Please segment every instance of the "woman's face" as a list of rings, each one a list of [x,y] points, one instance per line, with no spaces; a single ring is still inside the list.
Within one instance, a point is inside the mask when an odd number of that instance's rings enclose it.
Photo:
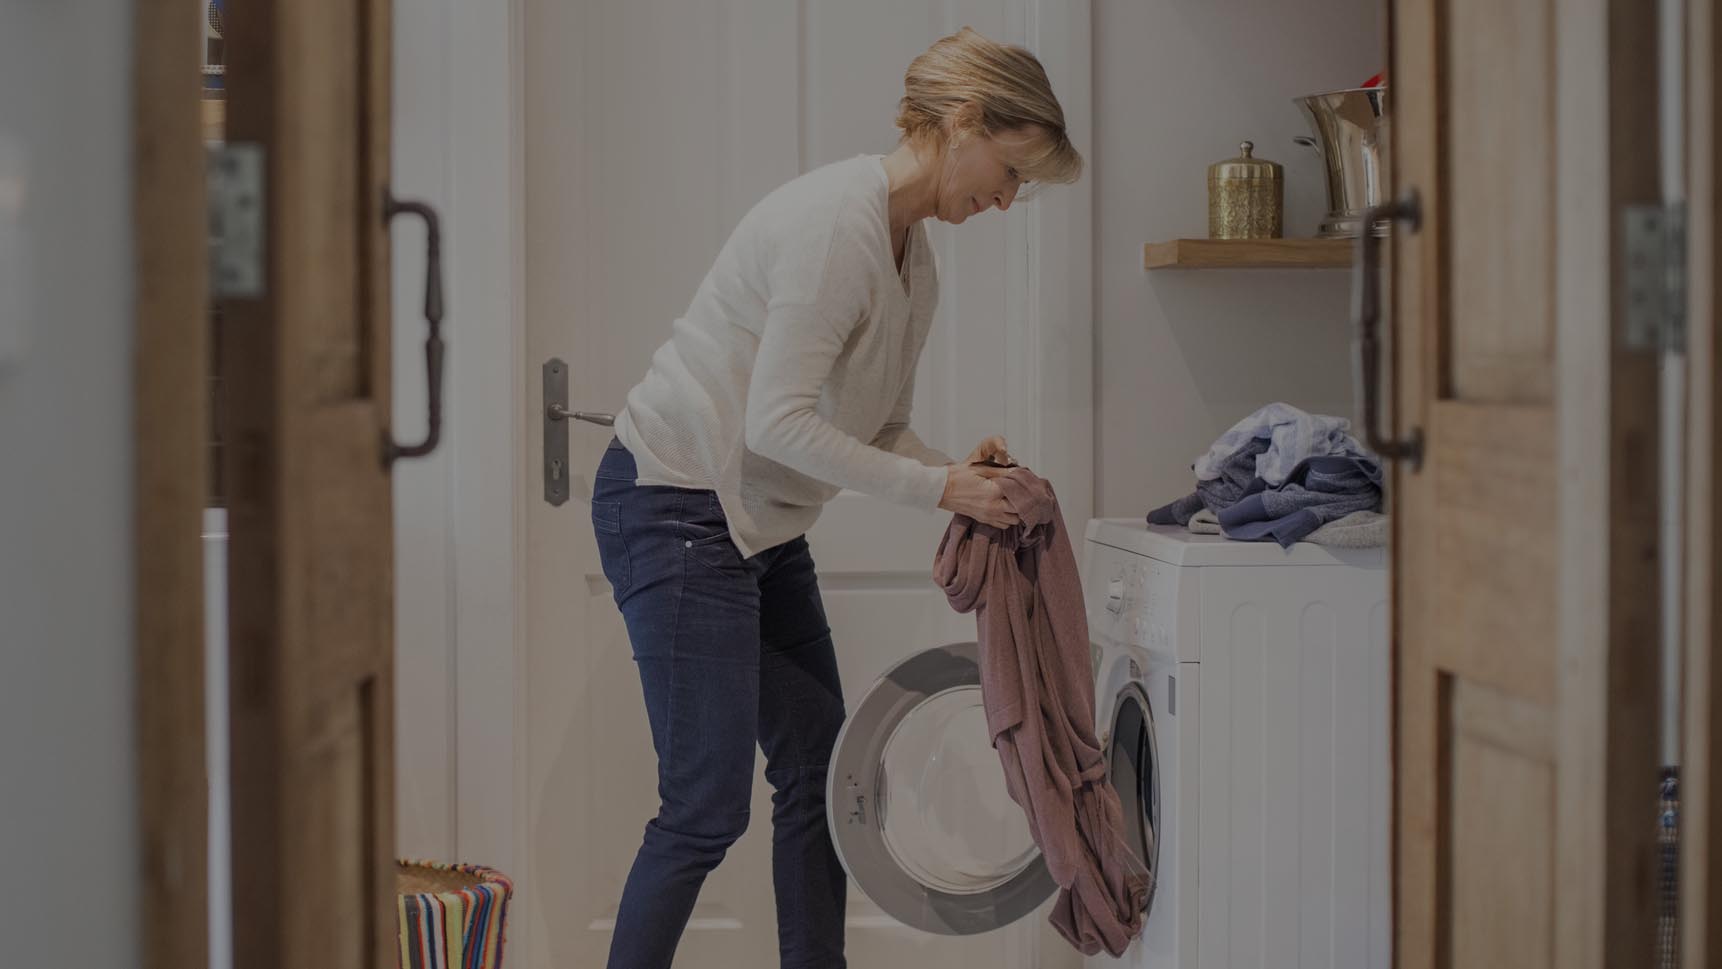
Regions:
[[[1007,209],[1015,199],[1023,181],[1017,166],[1045,136],[1039,127],[1029,126],[991,134],[970,134],[960,137],[953,150],[947,151],[940,180],[936,218],[958,226],[971,217],[992,208]]]

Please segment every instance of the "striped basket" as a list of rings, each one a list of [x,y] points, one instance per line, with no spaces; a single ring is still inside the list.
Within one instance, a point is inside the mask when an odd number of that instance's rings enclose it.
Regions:
[[[502,969],[505,936],[505,921],[512,890],[511,881],[499,871],[479,866],[399,859],[397,866],[398,913],[401,969]]]

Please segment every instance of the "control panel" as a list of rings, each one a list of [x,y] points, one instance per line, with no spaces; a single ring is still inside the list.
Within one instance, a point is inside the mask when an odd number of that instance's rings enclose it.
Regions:
[[[1088,559],[1086,597],[1091,635],[1109,642],[1134,645],[1168,654],[1176,654],[1178,569],[1168,564],[1108,546],[1091,543],[1087,547]]]

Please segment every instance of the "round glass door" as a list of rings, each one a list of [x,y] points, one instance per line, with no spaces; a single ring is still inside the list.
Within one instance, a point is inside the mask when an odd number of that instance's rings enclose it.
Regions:
[[[858,704],[838,740],[829,775],[828,814],[834,842],[844,866],[866,895],[890,916],[907,925],[942,934],[972,934],[997,928],[1032,912],[1056,890],[1029,830],[1022,809],[1009,797],[999,756],[993,749],[982,705],[976,644],[966,643],[934,648],[912,656],[887,672]]]
[[[895,727],[882,757],[879,809],[885,845],[895,861],[920,882],[950,893],[973,894],[997,888],[1025,870],[1038,856],[1023,811],[1008,795],[997,752],[991,747],[979,687],[957,687],[938,694],[915,706]]]
[[[1157,871],[1160,816],[1160,782],[1152,710],[1145,692],[1139,683],[1132,681],[1119,690],[1114,707],[1107,749],[1109,777],[1120,798],[1124,822],[1124,836],[1132,854],[1150,875]],[[1151,910],[1156,879],[1150,877],[1143,910]]]

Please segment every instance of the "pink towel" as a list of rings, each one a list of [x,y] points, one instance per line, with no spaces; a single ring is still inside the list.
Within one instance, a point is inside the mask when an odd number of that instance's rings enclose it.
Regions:
[[[1051,484],[1020,467],[996,479],[1023,523],[1004,531],[957,515],[941,541],[934,573],[955,610],[976,613],[984,706],[993,742],[1003,765],[1010,796],[1024,809],[1035,840],[1060,891],[1050,922],[1081,952],[1092,955],[1103,949],[1117,957],[1140,931],[1149,877],[1122,837],[1122,811],[1118,795],[1106,777],[1106,762],[1093,725],[1094,701],[1089,639],[1078,570]]]

